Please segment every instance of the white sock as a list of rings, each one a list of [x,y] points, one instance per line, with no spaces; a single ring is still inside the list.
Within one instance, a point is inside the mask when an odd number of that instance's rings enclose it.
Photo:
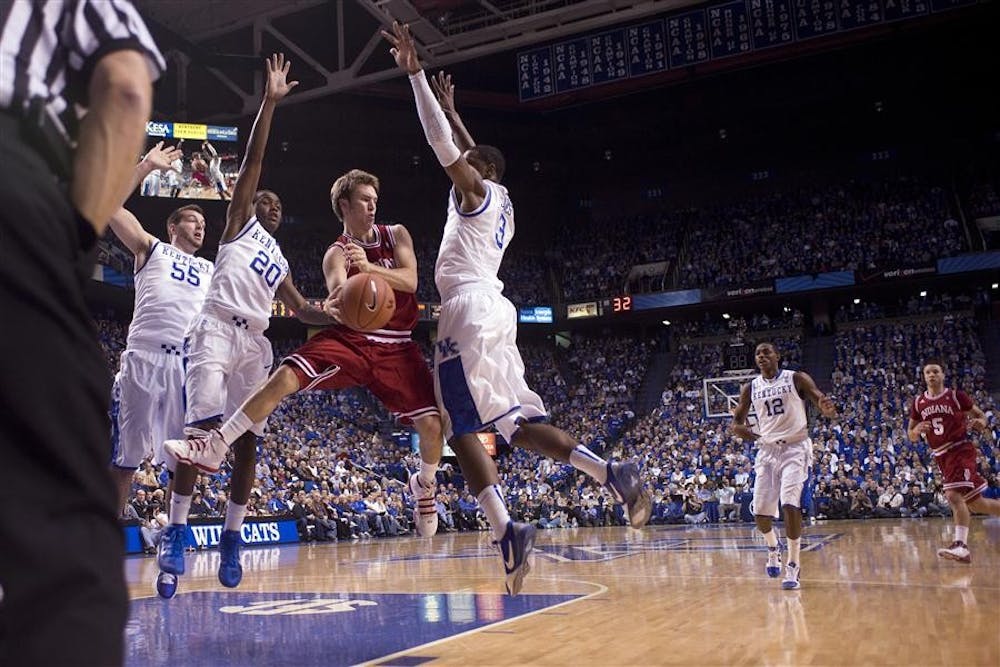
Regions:
[[[796,539],[789,538],[787,539],[789,555],[787,560],[791,563],[799,563],[801,541],[801,537]]]
[[[767,532],[762,534],[769,549],[776,549],[778,545],[778,536],[775,530],[771,529],[771,530]]]
[[[507,525],[510,521],[510,517],[504,500],[499,485],[490,485],[485,488],[477,497],[481,507],[486,515],[491,527],[491,529],[496,540],[501,540],[505,534]]]
[[[239,531],[242,525],[245,516],[247,512],[247,504],[239,505],[230,500],[227,504],[224,527],[224,530],[228,530]]]
[[[583,445],[578,445],[570,454],[569,461],[572,466],[590,476],[602,484],[607,484],[607,461],[598,456]]]
[[[235,441],[238,438],[248,431],[253,425],[252,420],[241,410],[237,410],[219,429],[222,438],[227,445],[231,446]]]
[[[418,474],[421,481],[426,488],[436,488],[436,472],[438,468],[438,463],[427,463],[421,459],[420,466],[420,470]]]
[[[963,544],[967,544],[969,528],[968,526],[955,525],[955,539],[963,543]]]
[[[169,514],[169,520],[171,524],[188,524],[188,516],[192,500],[192,495],[182,495],[174,491],[171,495]]]

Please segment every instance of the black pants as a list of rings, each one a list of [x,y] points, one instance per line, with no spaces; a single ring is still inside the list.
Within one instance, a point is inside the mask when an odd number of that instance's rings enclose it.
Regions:
[[[113,665],[122,663],[127,599],[123,576],[124,537],[116,519],[116,490],[107,467],[110,457],[108,407],[111,381],[82,292],[91,264],[78,230],[65,191],[54,182],[46,165],[18,137],[15,121],[0,114],[0,161],[5,167],[0,184],[0,560],[0,665]]]

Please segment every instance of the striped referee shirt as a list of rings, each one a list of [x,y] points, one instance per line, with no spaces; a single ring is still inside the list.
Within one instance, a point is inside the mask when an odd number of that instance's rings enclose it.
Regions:
[[[47,100],[49,109],[61,117],[67,127],[76,127],[72,104],[87,105],[86,96],[90,77],[97,62],[108,53],[118,50],[137,50],[145,56],[153,81],[165,70],[165,62],[142,19],[129,0],[0,0],[0,108],[22,113],[31,98],[39,97]]]

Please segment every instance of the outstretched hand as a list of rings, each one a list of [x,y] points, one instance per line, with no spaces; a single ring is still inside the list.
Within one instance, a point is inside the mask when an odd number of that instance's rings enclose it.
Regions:
[[[285,97],[293,88],[299,84],[299,81],[288,81],[287,79],[290,67],[290,61],[286,61],[283,53],[273,54],[267,59],[267,72],[266,97],[275,102],[279,101]]]
[[[443,112],[447,114],[452,114],[456,112],[455,108],[454,95],[455,87],[452,81],[451,75],[447,74],[443,71],[439,71],[437,75],[431,78],[430,82]]]
[[[399,67],[411,75],[417,74],[421,69],[415,43],[409,30],[408,25],[393,21],[392,28],[392,33],[382,30],[381,35],[392,44],[390,53]]]
[[[171,163],[182,157],[183,152],[180,148],[172,146],[164,148],[164,142],[160,141],[142,158],[142,162],[154,169],[163,170],[171,168]]]

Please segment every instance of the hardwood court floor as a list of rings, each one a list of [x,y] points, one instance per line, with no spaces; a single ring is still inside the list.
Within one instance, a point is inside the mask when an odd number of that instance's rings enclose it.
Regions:
[[[137,556],[125,564],[133,601],[126,639],[129,665],[331,665],[365,663],[384,665],[938,665],[1000,665],[1000,521],[974,519],[970,536],[973,560],[970,566],[936,559],[936,549],[949,541],[951,521],[934,519],[823,523],[805,528],[801,590],[782,591],[779,580],[765,577],[763,545],[750,526],[618,528],[540,531],[533,568],[520,597],[504,596],[501,563],[486,534],[444,534],[428,540],[404,538],[327,545],[245,549],[245,580],[237,590],[224,589],[215,578],[219,555],[213,551],[189,554],[179,594],[169,602],[150,596],[156,560]]]

